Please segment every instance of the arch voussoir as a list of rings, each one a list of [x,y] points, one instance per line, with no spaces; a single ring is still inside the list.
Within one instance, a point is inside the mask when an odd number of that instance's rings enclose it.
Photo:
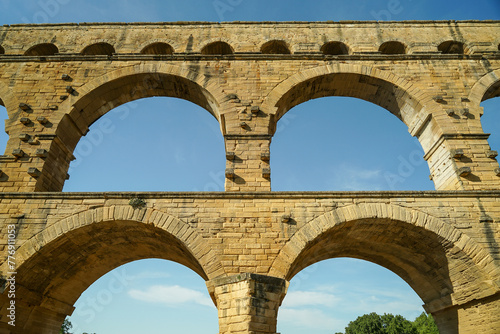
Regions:
[[[153,223],[153,225],[154,225],[159,228],[166,230],[168,226],[174,219],[172,216],[166,215],[162,212],[158,212],[157,210]]]
[[[469,96],[469,100],[478,107],[483,100],[487,92],[492,86],[500,81],[500,69],[495,69],[485,74],[475,83],[470,91]]]
[[[332,212],[329,212],[325,214],[318,217],[318,222],[317,226],[318,226],[320,232],[324,232],[330,228],[333,225],[340,223],[340,221],[338,217],[338,215],[336,215]]]
[[[37,253],[57,239],[70,236],[72,231],[76,231],[85,226],[113,221],[119,222],[131,221],[154,226],[168,233],[180,241],[199,263],[209,278],[214,278],[213,274],[221,275],[221,263],[219,258],[199,234],[191,227],[186,223],[179,219],[164,212],[150,208],[146,209],[134,209],[130,206],[116,206],[100,208],[84,211],[65,218],[49,226],[42,231],[38,233],[21,245],[17,252],[20,260],[19,265],[25,263]]]
[[[351,205],[333,210],[318,217],[308,223],[295,233],[282,249],[271,267],[269,275],[288,279],[292,265],[306,246],[315,240],[321,235],[336,226],[349,222],[371,219],[386,219],[390,221],[397,221],[416,226],[424,229],[434,234],[443,242],[463,253],[473,260],[476,265],[489,276],[498,278],[498,269],[488,252],[466,235],[455,228],[425,213],[396,205],[379,203],[367,204],[362,203]]]
[[[428,92],[391,72],[363,65],[334,63],[307,69],[292,75],[280,83],[268,93],[262,104],[262,109],[269,113],[276,115],[275,119],[276,123],[288,110],[280,111],[278,106],[282,98],[296,87],[307,81],[317,79],[331,75],[359,75],[368,77],[393,86],[399,90],[394,93],[396,98],[401,101],[399,104],[400,112],[405,116],[397,116],[410,128],[415,119],[419,118],[421,113],[425,113],[426,105],[432,101],[432,98]],[[364,91],[362,90],[352,90],[353,97],[363,96]],[[396,111],[390,110],[394,113]]]
[[[77,105],[79,101],[83,101],[90,93],[95,91],[102,86],[118,80],[122,80],[135,75],[142,75],[147,77],[148,74],[153,75],[169,75],[185,79],[194,83],[202,89],[207,90],[213,99],[217,104],[217,108],[222,102],[219,97],[224,96],[216,82],[208,84],[205,76],[191,69],[187,69],[183,67],[172,64],[150,63],[142,63],[123,67],[104,74],[78,88],[79,97],[69,99],[63,103],[60,109],[68,111],[72,110],[72,106]],[[213,110],[214,115],[219,121],[219,110]]]

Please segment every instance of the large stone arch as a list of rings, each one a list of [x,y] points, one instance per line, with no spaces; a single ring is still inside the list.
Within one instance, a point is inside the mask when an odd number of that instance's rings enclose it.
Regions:
[[[144,98],[157,96],[176,97],[190,101],[209,111],[218,121],[222,120],[221,113],[230,108],[223,100],[224,95],[220,90],[215,82],[208,77],[193,70],[166,64],[142,64],[122,68],[100,76],[80,87],[75,87],[69,98],[62,103],[58,113],[54,118],[61,120],[55,130],[57,140],[53,141],[49,150],[50,154],[45,158],[41,174],[36,183],[36,191],[58,191],[62,190],[70,162],[73,158],[73,152],[78,142],[89,130],[90,125],[112,109],[128,102]],[[221,131],[225,128],[221,125]]]
[[[262,105],[264,110],[274,115],[274,123],[278,121],[288,110],[297,105],[312,99],[330,96],[343,96],[359,98],[376,104],[388,110],[405,123],[408,127],[411,134],[416,135],[422,124],[426,122],[432,108],[432,97],[420,90],[418,86],[390,72],[362,65],[333,63],[328,65],[307,69],[289,77],[274,88],[265,98]]]
[[[496,98],[500,97],[500,69],[496,69],[489,72],[481,77],[473,86],[469,94],[469,99],[473,107],[479,109],[479,113],[480,117],[479,120],[478,125],[484,133],[482,114],[483,116],[483,108],[480,106],[481,102],[485,101],[492,98]],[[488,140],[488,150],[491,150],[491,142],[492,141]],[[498,134],[498,130],[493,132],[495,136]],[[494,170],[498,165],[491,168]],[[494,160],[491,162],[495,162]]]
[[[100,117],[110,110],[122,104],[143,98],[158,96],[175,97],[187,100],[196,104],[210,112],[220,122],[220,116],[224,111],[225,106],[222,102],[225,96],[215,81],[210,81],[210,77],[200,73],[192,68],[186,68],[168,64],[149,63],[125,67],[112,71],[93,80],[78,88],[71,94],[69,99],[62,104],[60,108],[62,112],[69,115],[76,124],[80,125],[82,120],[87,120],[87,127]],[[87,129],[82,125],[81,132]]]
[[[22,333],[44,333],[37,323],[42,318],[47,331],[54,322],[59,326],[65,316],[72,313],[73,305],[84,290],[100,277],[119,266],[132,261],[149,258],[158,258],[177,262],[190,268],[206,280],[212,279],[224,274],[221,261],[205,240],[188,224],[164,212],[150,208],[146,209],[135,209],[130,206],[111,206],[87,210],[61,220],[47,227],[20,246],[17,252],[16,299],[20,309],[17,314],[18,324],[23,324]],[[2,272],[9,272],[4,266]],[[2,300],[7,300],[4,294]]]
[[[495,97],[500,96],[500,69],[495,69],[482,76],[474,85],[471,90],[469,94],[469,100],[477,107],[479,107],[480,103],[485,100]]]
[[[410,285],[424,302],[427,310],[434,313],[498,294],[500,290],[499,283],[500,273],[489,253],[467,235],[450,225],[421,211],[414,210],[391,204],[379,203],[375,204],[354,204],[334,210],[316,218],[298,230],[282,249],[273,263],[269,275],[289,280],[302,269],[317,262],[330,258],[341,257],[353,257],[376,263],[396,273]]]

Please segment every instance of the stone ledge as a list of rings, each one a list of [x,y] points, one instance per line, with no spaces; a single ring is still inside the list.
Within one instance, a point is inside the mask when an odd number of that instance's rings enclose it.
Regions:
[[[114,54],[112,56],[100,55],[62,54],[43,56],[28,56],[12,54],[4,54],[0,55],[0,63],[25,62],[58,62],[81,61],[132,61],[136,60],[145,61],[188,61],[211,60],[241,61],[250,60],[265,60],[269,61],[278,60],[323,60],[327,61],[338,60],[346,60],[359,61],[366,60],[389,61],[402,60],[400,61],[415,60],[480,60],[484,57],[482,53],[474,53],[469,55],[463,54],[442,54],[438,53],[418,54],[395,54],[393,55],[360,53],[345,55],[326,55],[316,52],[310,52],[287,54],[263,54],[254,52],[244,53],[237,52],[233,54],[223,55],[204,55],[197,53],[177,53],[170,55],[152,55],[132,53],[128,54],[124,53]],[[500,57],[495,54],[484,54],[490,59]]]
[[[41,28],[45,29],[49,27],[72,27],[76,28],[81,27],[86,27],[117,26],[120,28],[124,26],[175,26],[198,25],[224,26],[225,25],[259,25],[263,26],[268,25],[321,25],[329,26],[334,25],[345,25],[349,24],[364,25],[410,25],[421,24],[426,25],[430,24],[435,25],[449,25],[450,23],[459,24],[495,24],[500,22],[499,20],[440,20],[436,21],[430,20],[417,20],[395,21],[377,21],[373,20],[369,21],[357,20],[342,20],[340,21],[241,21],[219,22],[195,21],[158,22],[92,22],[70,23],[57,23],[35,24],[19,24],[3,25],[4,28],[16,28],[20,27]]]
[[[286,284],[284,279],[280,278],[251,273],[242,273],[226,277],[222,277],[214,279],[211,282],[214,287],[223,286],[223,285],[232,284],[240,282],[249,280],[261,283],[276,285],[281,285],[285,286]]]
[[[66,192],[6,192],[0,193],[0,199],[22,198],[23,199],[82,199],[93,198],[116,199],[124,199],[139,198],[143,199],[172,198],[213,199],[262,199],[285,198],[304,198],[311,199],[344,198],[448,198],[470,198],[487,197],[500,198],[500,190],[478,190],[468,191],[459,190],[455,191],[351,191],[329,191],[314,192],[287,191],[281,192],[277,191],[263,192]]]

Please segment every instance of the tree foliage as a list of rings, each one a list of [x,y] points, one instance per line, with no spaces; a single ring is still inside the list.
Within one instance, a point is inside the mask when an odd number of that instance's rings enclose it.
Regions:
[[[68,331],[73,327],[71,323],[68,319],[65,319],[62,325],[59,333],[62,334],[72,334]]]
[[[379,315],[375,313],[371,313],[360,316],[355,320],[350,322],[345,329],[345,334],[439,334],[438,329],[432,317],[432,316],[423,313],[412,322],[399,315],[395,315],[389,314]],[[335,333],[339,334],[343,333]]]
[[[400,315],[385,314],[381,316],[383,325],[385,330],[384,333],[391,334],[418,334],[416,329],[412,322],[409,321]]]
[[[369,313],[371,314],[366,314],[359,317],[354,321],[351,321],[345,330],[345,334],[384,334],[382,323],[382,319],[378,314],[374,313]]]
[[[430,314],[428,315],[423,312],[422,313],[419,317],[417,317],[413,323],[416,328],[417,328],[418,334],[437,334],[439,333],[438,328],[434,320]]]

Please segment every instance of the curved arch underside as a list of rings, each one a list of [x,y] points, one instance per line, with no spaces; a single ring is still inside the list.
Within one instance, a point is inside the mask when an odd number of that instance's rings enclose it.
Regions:
[[[454,290],[449,276],[446,253],[441,240],[431,232],[417,227],[387,219],[367,219],[347,222],[331,229],[309,243],[291,265],[288,275],[285,279],[290,279],[304,268],[320,261],[332,258],[347,257],[362,259],[379,265],[395,273],[408,283],[424,301],[433,300],[449,294]]]
[[[115,54],[115,48],[111,45],[108,43],[104,42],[100,42],[98,43],[97,43],[86,46],[82,52],[83,55],[106,55],[111,56],[114,52]]]
[[[157,42],[148,45],[141,50],[141,54],[150,54],[159,55],[163,54],[166,55],[170,55],[174,53],[174,50],[172,46],[166,43],[162,42]]]
[[[483,75],[480,79],[476,81],[469,94],[469,100],[473,101],[479,105],[482,102],[489,99],[500,96],[500,69],[495,69]]]
[[[301,82],[294,86],[278,100],[276,104],[277,110],[277,119],[281,118],[287,111],[297,105],[312,99],[331,96],[339,96],[359,98],[375,104],[386,109],[408,125],[411,121],[413,116],[421,110],[422,106],[415,100],[403,89],[390,82],[371,76],[355,73],[332,73],[314,77]]]
[[[485,93],[481,101],[481,102],[492,98],[499,97],[500,95],[500,80],[499,80],[489,87],[487,91]]]
[[[62,302],[73,305],[81,294],[95,281],[108,272],[124,264],[141,259],[154,258],[169,260],[182,264],[199,274],[203,279],[208,280],[207,275],[198,261],[182,242],[171,234],[153,225],[132,221],[107,221],[99,223],[90,224],[68,232],[44,246],[18,269],[18,285],[28,288],[32,291]]]
[[[397,206],[381,204],[373,205],[361,204],[341,208],[328,213],[313,220],[299,230],[282,249],[272,266],[270,274],[289,280],[303,269],[322,260],[341,257],[352,257],[372,262],[382,266],[395,273],[408,283],[426,304],[439,309],[457,303],[465,303],[475,299],[494,294],[500,291],[496,281],[499,275],[493,260],[484,250],[465,235],[453,227],[421,212],[404,209]]]
[[[50,43],[42,43],[44,44],[39,44],[32,47],[26,51],[24,55],[27,56],[49,56],[54,55],[60,51],[58,49],[54,44]]]
[[[217,103],[213,96],[206,90],[196,83],[188,79],[174,75],[158,73],[141,73],[118,78],[103,84],[84,95],[72,106],[72,110],[69,115],[72,120],[80,130],[81,134],[85,134],[90,126],[109,111],[123,104],[143,98],[154,97],[171,97],[183,99],[194,103],[205,109],[217,118]],[[61,130],[60,135],[73,150],[82,135],[73,134],[73,138],[65,138],[65,135],[71,135]],[[59,126],[58,129],[64,129],[64,126]]]

